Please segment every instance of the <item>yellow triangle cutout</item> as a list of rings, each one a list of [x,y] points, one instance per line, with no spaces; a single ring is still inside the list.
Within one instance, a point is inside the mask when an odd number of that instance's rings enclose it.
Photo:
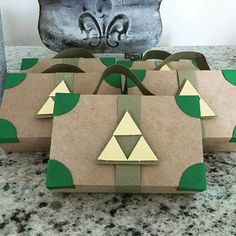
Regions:
[[[113,135],[118,136],[138,135],[142,135],[142,134],[140,130],[137,126],[132,118],[128,112],[126,111],[125,115],[124,116],[117,127]]]
[[[120,146],[115,137],[113,136],[101,154],[98,159],[98,160],[105,161],[127,161],[127,159]]]
[[[56,93],[70,93],[70,92],[65,82],[63,81],[60,82],[62,83],[59,83],[57,87],[53,90],[49,96],[51,97],[55,97]]]
[[[201,117],[215,117],[216,115],[213,111],[200,95],[190,82],[189,80],[186,80],[183,87],[180,92],[179,95],[180,96],[195,96],[195,95],[200,97],[200,105]]]
[[[165,65],[159,70],[162,71],[171,71],[171,69],[166,65]]]
[[[38,115],[51,115],[53,114],[54,104],[54,100],[50,97],[42,107],[37,114]]]
[[[158,159],[149,146],[144,138],[145,137],[141,137],[139,141],[132,152],[129,158],[128,157],[128,161],[158,161]]]
[[[60,82],[57,87],[53,90],[49,96],[49,98],[36,115],[41,116],[53,115],[54,105],[54,101],[52,97],[55,97],[56,93],[70,93],[70,92],[65,82],[63,81]]]

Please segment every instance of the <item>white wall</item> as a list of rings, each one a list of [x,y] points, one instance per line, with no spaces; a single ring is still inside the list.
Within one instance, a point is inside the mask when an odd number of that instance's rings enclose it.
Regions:
[[[236,45],[236,1],[234,0],[163,0],[161,8],[161,12],[163,23],[163,33],[160,45],[164,46],[183,45]],[[40,45],[42,44],[38,35],[37,26],[39,11],[38,2],[37,0],[0,0],[0,5],[2,13],[5,41],[6,45]]]

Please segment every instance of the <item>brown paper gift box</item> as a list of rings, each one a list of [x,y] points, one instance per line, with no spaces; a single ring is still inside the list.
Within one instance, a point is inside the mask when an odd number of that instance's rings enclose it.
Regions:
[[[225,70],[223,71],[170,71],[172,72],[157,71],[147,72],[147,76],[142,81],[143,85],[156,95],[176,95],[180,89],[184,80],[189,80],[203,98],[216,114],[216,117],[209,119],[202,119],[203,141],[204,152],[231,151],[236,151],[236,98],[236,70]],[[137,87],[130,87],[128,91],[129,95],[137,95],[141,94]],[[178,88],[175,87],[176,83],[178,84]]]
[[[200,119],[193,118],[181,111],[176,102],[175,97],[165,96],[124,96],[64,94],[56,94],[50,158],[48,163],[47,184],[47,188],[62,191],[95,192],[131,192],[154,193],[177,193],[201,191],[205,190],[206,185],[202,146],[201,125]],[[140,162],[134,165],[129,163],[124,165],[115,163],[99,164],[97,160],[99,156],[111,138],[113,133],[122,117],[128,111],[139,127],[145,140],[159,159],[158,164],[149,164],[140,166]],[[65,101],[64,106],[60,106],[61,100]],[[120,118],[117,117],[120,112]]]
[[[196,87],[199,92],[206,102],[210,105],[216,116],[215,118],[207,120],[207,119],[202,121],[203,139],[204,151],[208,152],[227,151],[236,151],[236,109],[236,71],[232,70],[226,70],[224,71],[208,71],[196,72],[192,74],[195,75],[196,83]]]
[[[141,79],[143,84],[155,94],[162,96],[175,96],[180,88],[182,83],[185,79],[189,79],[217,115],[215,118],[202,120],[204,152],[225,151],[236,151],[236,132],[234,128],[236,124],[235,113],[235,100],[236,95],[235,80],[235,71],[178,71],[166,71],[141,71],[141,73],[136,73]],[[21,138],[21,145],[17,144],[2,144],[7,141],[2,132],[0,134],[1,146],[8,151],[26,151],[49,150],[49,140],[51,136],[50,132],[50,128],[45,128],[46,137],[40,134],[41,140],[39,144],[36,136],[29,136],[40,128],[31,129],[31,123],[36,126],[36,124],[44,124],[51,123],[51,121],[42,120],[40,121],[33,117],[48,96],[49,92],[54,87],[54,74],[38,74],[30,75],[26,75],[28,82],[10,89],[5,90],[2,106],[0,110],[0,118],[18,123],[17,127],[27,127],[20,132],[27,133],[24,146]],[[97,73],[89,73],[89,79],[87,79],[88,74],[74,74],[80,78],[76,80],[74,91],[76,92],[92,94],[101,75]],[[119,94],[121,90],[104,82],[99,92],[101,94]],[[129,94],[140,94],[139,90],[132,85],[129,89]],[[30,139],[34,144],[27,143]],[[30,82],[28,78],[35,78]],[[19,112],[20,116],[15,116]],[[13,139],[9,142],[17,141]],[[41,129],[37,132],[41,133]],[[29,100],[32,105],[29,105]],[[16,77],[14,80],[17,81]]]
[[[37,113],[48,98],[50,93],[54,90],[57,84],[61,81],[65,81],[68,87],[73,92],[85,93],[92,94],[101,76],[99,73],[63,74],[34,74],[12,73],[8,73],[5,82],[5,87],[3,99],[0,111],[0,146],[7,151],[49,151],[51,138],[52,119],[40,119],[36,118]],[[120,94],[120,89],[113,87],[107,83],[103,83],[99,93],[114,94]]]

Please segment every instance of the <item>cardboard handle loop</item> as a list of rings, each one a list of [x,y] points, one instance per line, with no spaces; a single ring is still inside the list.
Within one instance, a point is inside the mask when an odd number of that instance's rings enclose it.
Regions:
[[[160,50],[151,50],[147,52],[146,52],[144,56],[143,57],[143,61],[155,59],[156,60],[164,60],[170,56],[172,55],[169,52]]]
[[[144,95],[155,95],[149,91],[136,76],[130,69],[124,66],[120,65],[113,65],[109,67],[103,72],[103,73],[100,80],[93,93],[93,94],[97,94],[103,81],[104,81],[107,76],[108,80],[110,78],[108,76],[113,74],[117,74],[117,73],[125,76],[131,80],[143,94]],[[127,92],[127,87],[126,90]]]
[[[55,65],[54,65],[43,71],[42,73],[68,73],[66,72],[71,73],[86,73],[83,70],[76,66],[67,64],[57,64]]]
[[[183,60],[190,60],[195,61],[199,70],[210,70],[210,68],[208,64],[204,55],[200,53],[196,52],[180,52],[172,55],[167,58],[155,68],[155,70],[159,70],[164,66],[170,62],[174,61]]]
[[[68,48],[70,49],[65,49],[61,51],[55,56],[52,58],[95,58],[95,57],[92,53],[87,50],[83,48]]]

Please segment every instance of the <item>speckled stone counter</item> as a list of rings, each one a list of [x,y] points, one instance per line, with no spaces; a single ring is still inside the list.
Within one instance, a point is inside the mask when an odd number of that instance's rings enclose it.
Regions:
[[[63,194],[53,193],[47,190],[44,185],[45,179],[46,165],[49,155],[48,153],[5,153],[0,149],[0,235],[96,235],[117,235],[126,236],[137,235],[217,235],[221,236],[236,235],[236,153],[225,153],[205,154],[208,177],[208,188],[206,192],[194,195],[169,195],[141,194],[136,195],[118,194]],[[204,52],[212,69],[236,68],[236,45],[235,46],[221,47],[161,48],[172,52],[186,50],[192,50]],[[55,54],[42,47],[6,47],[8,71],[17,71],[22,57],[49,57]]]

